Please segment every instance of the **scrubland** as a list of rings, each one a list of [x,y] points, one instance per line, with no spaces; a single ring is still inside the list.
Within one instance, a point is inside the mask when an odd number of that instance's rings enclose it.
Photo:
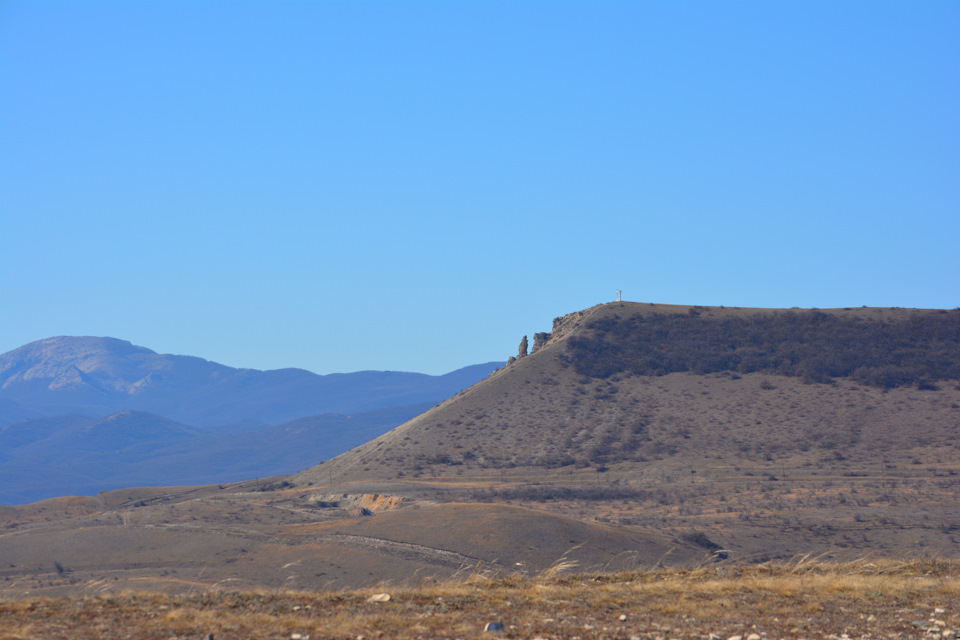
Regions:
[[[820,562],[804,558],[790,562],[755,565],[712,564],[691,569],[662,569],[601,575],[577,573],[575,566],[562,562],[535,577],[489,573],[478,566],[472,573],[441,581],[426,580],[412,587],[383,584],[373,589],[318,592],[278,590],[270,591],[187,590],[180,594],[130,592],[69,598],[0,599],[0,639],[68,638],[125,638],[158,639],[214,637],[220,639],[286,638],[574,638],[585,640],[597,638],[755,638],[955,638],[960,627],[960,562],[944,560]],[[489,623],[500,630],[483,631]]]

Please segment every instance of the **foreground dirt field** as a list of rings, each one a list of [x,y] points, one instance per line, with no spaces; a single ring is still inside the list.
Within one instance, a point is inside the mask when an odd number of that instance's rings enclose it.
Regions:
[[[563,572],[576,569],[561,564],[535,578],[470,574],[456,580],[424,583],[414,588],[382,587],[356,591],[306,592],[284,591],[237,592],[187,589],[183,594],[127,593],[68,598],[0,599],[0,639],[73,638],[129,638],[150,639],[195,638],[238,639],[401,638],[593,638],[644,639],[696,638],[758,640],[781,638],[957,638],[960,624],[960,562],[931,560],[904,562],[881,561],[834,564],[802,561],[754,566],[714,566],[689,570],[668,569],[597,576]],[[484,631],[486,624],[503,625],[499,630]]]

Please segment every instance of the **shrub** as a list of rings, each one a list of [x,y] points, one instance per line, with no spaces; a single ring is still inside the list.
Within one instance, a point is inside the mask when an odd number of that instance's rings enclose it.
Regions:
[[[570,338],[566,352],[578,373],[589,378],[606,378],[623,373],[643,375],[663,375],[674,372],[714,373],[724,371],[743,373],[759,372],[800,377],[809,382],[824,383],[847,376],[874,387],[889,388],[915,384],[929,390],[939,380],[960,379],[960,311],[954,310],[934,314],[917,312],[896,319],[881,321],[827,314],[819,311],[792,311],[762,312],[736,317],[712,317],[702,314],[658,314],[620,318],[604,318],[587,325],[587,334]]]

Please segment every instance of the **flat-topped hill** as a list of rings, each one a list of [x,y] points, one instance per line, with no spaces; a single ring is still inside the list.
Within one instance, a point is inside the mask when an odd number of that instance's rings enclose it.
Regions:
[[[568,514],[589,514],[619,524],[698,528],[723,546],[754,558],[786,556],[809,549],[912,549],[955,554],[958,536],[948,518],[960,515],[956,491],[960,484],[960,383],[954,378],[960,359],[960,311],[897,309],[770,310],[612,303],[555,319],[551,332],[536,334],[534,352],[516,359],[481,382],[375,440],[291,478],[298,488],[331,483],[404,487],[409,492],[434,487],[443,499],[509,501]],[[762,543],[751,542],[743,531],[760,531]],[[851,524],[857,533],[836,533]]]
[[[322,474],[358,479],[407,477],[440,469],[460,474],[467,469],[530,467],[558,468],[696,457],[704,452],[736,458],[744,454],[785,463],[817,446],[842,451],[843,458],[873,458],[882,448],[901,460],[913,446],[950,440],[959,413],[953,408],[956,382],[960,375],[960,311],[887,309],[783,310],[690,307],[615,302],[557,319],[550,334],[538,334],[535,352],[515,360],[486,379],[400,427],[297,478],[308,482]],[[923,408],[922,434],[901,429],[915,418],[907,407]],[[701,466],[688,459],[684,466]]]

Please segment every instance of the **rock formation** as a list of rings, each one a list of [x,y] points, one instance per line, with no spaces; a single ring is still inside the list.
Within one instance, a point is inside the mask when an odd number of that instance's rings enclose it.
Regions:
[[[539,348],[544,347],[551,337],[551,332],[538,332],[534,334],[534,343],[531,352],[532,353],[536,352]]]

